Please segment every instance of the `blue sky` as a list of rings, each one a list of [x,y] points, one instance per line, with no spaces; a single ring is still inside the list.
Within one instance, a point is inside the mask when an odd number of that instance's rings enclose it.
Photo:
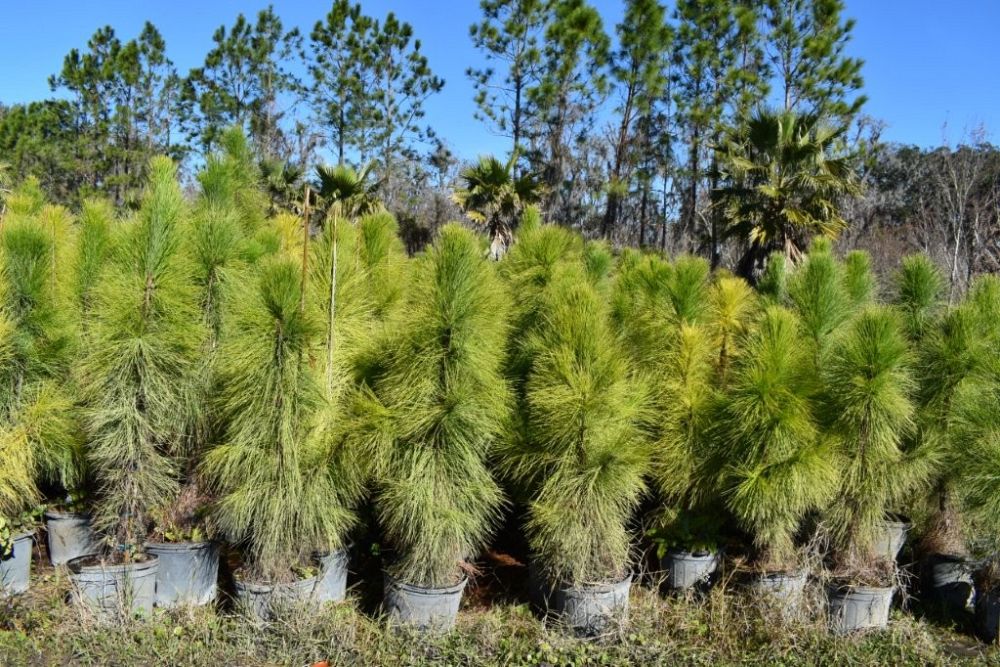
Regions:
[[[889,123],[885,139],[930,146],[941,142],[943,123],[948,122],[948,137],[955,141],[965,128],[984,123],[995,143],[1000,131],[1000,60],[995,44],[995,32],[1000,23],[1000,0],[847,0],[848,14],[858,20],[851,52],[865,59],[866,92],[870,99],[865,111]],[[136,36],[146,18],[158,26],[167,41],[169,54],[182,72],[201,63],[217,25],[230,24],[240,11],[251,15],[268,3],[230,0],[85,0],[7,0],[0,23],[0,102],[13,103],[49,96],[47,77],[59,70],[63,56],[71,47],[82,47],[97,27],[110,23],[122,39]],[[462,157],[503,150],[507,142],[491,135],[473,116],[472,88],[464,74],[466,67],[480,61],[468,38],[468,26],[478,18],[478,0],[362,0],[366,13],[380,17],[390,10],[413,25],[435,72],[447,80],[444,92],[428,103],[428,120]],[[273,4],[287,26],[297,25],[307,31],[329,9],[327,1],[274,0]],[[595,0],[609,26],[617,22],[622,12],[620,0]]]

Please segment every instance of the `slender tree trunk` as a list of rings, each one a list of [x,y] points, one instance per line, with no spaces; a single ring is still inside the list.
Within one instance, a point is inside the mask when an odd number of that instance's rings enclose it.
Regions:
[[[642,191],[642,195],[640,205],[640,218],[639,241],[640,248],[645,247],[646,243],[646,238],[647,211],[649,188],[648,183],[644,183]]]

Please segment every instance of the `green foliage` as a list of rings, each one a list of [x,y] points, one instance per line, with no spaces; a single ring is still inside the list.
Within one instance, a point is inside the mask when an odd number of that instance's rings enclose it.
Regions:
[[[850,295],[846,290],[840,265],[834,257],[828,241],[817,239],[804,260],[789,279],[788,288],[789,297],[798,315],[814,360],[814,369],[820,370],[828,353],[835,331],[850,317],[851,307]]]
[[[866,100],[864,95],[855,94],[863,85],[861,72],[863,60],[846,56],[845,47],[850,40],[854,25],[854,20],[842,18],[845,8],[843,0],[769,0],[763,4],[763,16],[767,31],[768,44],[767,57],[776,79],[777,92],[782,95],[785,109],[799,108],[814,112],[821,116],[850,119],[858,112]]]
[[[786,303],[788,298],[788,281],[789,269],[787,259],[784,253],[775,251],[769,255],[763,272],[756,286],[759,294],[770,302],[777,305]]]
[[[673,265],[656,255],[644,255],[631,251],[621,256],[610,300],[610,318],[615,328],[627,346],[627,350],[637,368],[655,362],[662,348],[664,332],[675,325],[672,288],[675,284]]]
[[[172,454],[182,449],[185,426],[193,409],[189,402],[203,336],[191,268],[181,250],[187,209],[176,179],[176,170],[168,158],[155,158],[150,166],[150,180],[137,218],[124,224],[112,261],[94,291],[94,301],[88,326],[89,343],[81,360],[80,373],[86,431],[89,440],[88,457],[100,486],[94,522],[109,533],[114,546],[129,552],[140,545],[146,533],[150,509],[167,506],[177,492],[177,466]]]
[[[135,204],[146,176],[147,163],[154,154],[179,152],[171,139],[171,130],[174,125],[180,82],[172,62],[167,58],[165,41],[155,26],[147,21],[136,38],[124,42],[109,25],[99,28],[89,39],[85,49],[72,49],[64,58],[60,72],[49,79],[50,87],[69,100],[66,108],[52,102],[45,106],[46,120],[52,124],[51,140],[69,155],[74,191],[59,194],[73,202],[81,195],[104,194],[118,204]],[[75,130],[72,134],[61,131],[64,123]]]
[[[977,381],[964,382],[955,389],[951,424],[954,445],[953,457],[948,461],[952,468],[942,468],[942,472],[956,480],[955,489],[961,499],[963,511],[981,527],[986,548],[992,551],[996,545],[995,536],[1000,525],[1000,418],[1000,367],[994,354],[986,361],[987,367]]]
[[[859,308],[873,301],[877,295],[876,279],[872,272],[870,255],[864,251],[856,250],[850,252],[845,256],[843,264],[843,277],[845,288],[852,308]]]
[[[476,237],[459,227],[445,227],[432,249],[416,260],[410,286],[398,315],[387,322],[385,334],[375,341],[364,369],[364,384],[354,398],[352,412],[356,425],[346,429],[358,456],[369,456],[374,462],[376,512],[396,559],[389,570],[400,580],[424,586],[437,586],[454,583],[460,561],[474,557],[488,536],[498,516],[502,495],[487,466],[487,458],[509,415],[510,395],[501,373],[507,330],[507,301],[492,268],[481,255]]]
[[[62,220],[62,210],[44,206],[36,187],[30,184],[12,197],[11,210],[0,232],[0,460],[4,460],[4,473],[0,478],[0,516],[15,517],[32,505],[38,497],[37,484],[42,478],[69,488],[79,482],[82,472],[80,443],[74,408],[65,387],[65,377],[73,345],[68,319],[60,301],[61,287],[56,278],[57,262],[62,253],[54,233],[64,231],[51,223]]]
[[[711,336],[703,325],[681,324],[662,333],[664,349],[652,370],[651,384],[654,388],[653,409],[655,414],[653,452],[653,478],[662,497],[670,507],[696,511],[711,502],[717,489],[712,479],[706,475],[703,466],[709,451],[714,402],[717,390],[713,382],[715,374],[715,352]]]
[[[360,3],[352,5],[348,0],[335,0],[323,20],[316,22],[310,35],[311,58],[308,62],[312,83],[309,89],[312,107],[319,111],[331,136],[331,142],[335,148],[338,164],[345,164],[347,150],[364,143],[365,119],[370,101],[365,85],[368,73],[371,35],[374,28],[373,19],[363,14]]]
[[[192,70],[184,81],[182,92],[182,121],[190,140],[197,141],[205,153],[215,150],[225,129],[235,125],[244,130],[253,140],[255,150],[263,157],[273,157],[283,151],[288,138],[281,122],[283,114],[276,109],[279,97],[298,88],[299,82],[283,60],[292,55],[299,46],[300,36],[297,30],[285,31],[281,20],[269,6],[258,13],[254,23],[240,13],[231,27],[221,26],[212,35],[213,48],[206,54],[204,64]]]
[[[702,258],[691,256],[683,256],[676,260],[668,286],[669,295],[674,317],[681,323],[694,323],[701,320],[705,312],[708,300],[707,295],[709,284],[709,263]]]
[[[822,508],[837,488],[838,474],[831,448],[816,426],[813,402],[816,385],[807,349],[802,340],[798,322],[792,313],[780,307],[770,307],[765,312],[746,345],[746,353],[734,370],[729,388],[722,397],[719,414],[719,455],[723,461],[722,482],[727,505],[740,523],[753,537],[755,546],[761,551],[760,565],[766,569],[788,569],[795,564],[795,537],[807,513]]]
[[[649,455],[639,426],[646,398],[642,387],[633,379],[621,347],[611,329],[606,304],[584,278],[579,264],[566,264],[542,295],[543,320],[533,334],[535,356],[526,386],[524,406],[527,444],[516,457],[508,455],[503,462],[512,478],[526,481],[532,492],[527,529],[531,546],[551,580],[573,584],[618,581],[626,572],[630,548],[628,522],[644,490]]]
[[[924,254],[915,254],[904,258],[898,271],[895,276],[895,287],[894,302],[903,313],[907,334],[912,341],[919,342],[937,315],[943,301],[945,283],[944,278],[937,266]]]
[[[873,547],[877,527],[892,504],[902,498],[926,478],[928,471],[923,465],[909,465],[902,446],[904,438],[914,425],[914,407],[910,397],[914,388],[908,347],[898,315],[885,307],[869,306],[847,325],[843,336],[839,336],[824,371],[825,397],[822,408],[829,433],[836,438],[839,451],[838,475],[840,480],[838,494],[828,510],[839,565],[847,571],[870,569],[876,558]]]
[[[537,85],[540,74],[541,40],[551,7],[542,0],[481,0],[479,4],[484,15],[482,21],[471,26],[470,33],[473,44],[491,65],[480,69],[469,68],[466,72],[476,88],[477,119],[490,122],[499,133],[512,139],[511,155],[518,155],[534,114],[528,102],[528,92]]]
[[[108,260],[113,255],[113,246],[115,218],[113,209],[107,200],[91,199],[84,202],[78,224],[78,235],[72,282],[76,291],[76,302],[81,323],[86,324],[94,301],[94,288],[99,282]]]
[[[567,261],[579,260],[583,255],[584,245],[579,237],[563,227],[552,225],[529,225],[518,230],[517,242],[497,266],[513,302],[511,315],[512,331],[519,332],[517,336],[512,337],[506,371],[519,391],[527,377],[533,357],[532,340],[527,334],[539,326],[543,316],[541,296],[563,263]]]
[[[304,307],[300,267],[291,258],[268,258],[248,280],[250,289],[242,290],[233,307],[231,333],[217,358],[221,389],[217,400],[226,426],[219,444],[206,453],[201,470],[219,497],[213,514],[220,531],[233,542],[245,545],[249,577],[272,582],[289,580],[292,566],[303,564],[316,546],[340,546],[355,516],[342,501],[341,481],[329,473],[330,442],[317,427],[328,408],[322,386],[322,376],[311,360],[320,350],[322,329],[312,310]]]
[[[708,311],[706,320],[716,355],[716,367],[720,384],[724,387],[727,381],[729,368],[733,360],[741,356],[743,339],[752,325],[758,310],[758,299],[750,286],[743,279],[727,276],[721,276],[712,284],[709,294]]]

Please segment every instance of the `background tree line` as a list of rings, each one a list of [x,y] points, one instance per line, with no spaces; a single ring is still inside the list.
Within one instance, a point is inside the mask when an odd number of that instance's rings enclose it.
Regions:
[[[701,253],[716,266],[742,267],[748,272],[778,246],[793,252],[810,234],[848,231],[845,238],[889,259],[909,250],[924,249],[940,260],[957,286],[1000,259],[996,245],[998,160],[983,131],[972,133],[957,145],[928,149],[883,144],[877,122],[864,116],[862,61],[849,53],[853,23],[838,0],[625,0],[622,21],[610,26],[587,0],[480,0],[481,15],[469,35],[484,61],[467,71],[483,130],[508,137],[511,178],[529,176],[538,182],[541,208],[548,219],[618,243]],[[240,125],[251,139],[275,206],[291,206],[316,164],[325,161],[362,167],[415,246],[458,212],[452,200],[461,165],[426,117],[425,102],[446,84],[432,69],[411,26],[394,15],[369,16],[361,3],[339,0],[308,30],[287,27],[271,7],[218,28],[203,64],[184,75],[170,61],[162,35],[148,22],[138,37],[124,41],[110,26],[99,29],[84,48],[71,50],[50,83],[59,98],[0,108],[0,160],[7,164],[8,178],[36,175],[54,200],[73,204],[91,193],[104,193],[119,203],[134,203],[149,156],[165,152],[191,166],[215,147],[226,127]]]

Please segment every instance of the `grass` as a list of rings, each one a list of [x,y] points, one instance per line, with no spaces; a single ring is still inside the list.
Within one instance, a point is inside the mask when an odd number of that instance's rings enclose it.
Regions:
[[[153,618],[117,626],[99,626],[63,602],[69,586],[64,574],[45,567],[35,573],[33,589],[23,598],[0,605],[0,666],[84,665],[299,666],[328,661],[330,665],[520,665],[529,666],[594,665],[889,665],[1000,664],[1000,653],[955,630],[898,610],[894,611],[889,631],[852,637],[835,637],[826,632],[822,620],[783,623],[779,611],[753,605],[730,586],[715,589],[703,598],[667,596],[645,585],[633,588],[630,623],[597,640],[580,640],[538,617],[514,594],[496,596],[495,583],[511,573],[487,564],[468,594],[455,631],[441,636],[422,636],[386,626],[380,618],[363,610],[366,598],[378,593],[356,585],[347,603],[293,613],[267,625],[211,608],[156,612]]]

